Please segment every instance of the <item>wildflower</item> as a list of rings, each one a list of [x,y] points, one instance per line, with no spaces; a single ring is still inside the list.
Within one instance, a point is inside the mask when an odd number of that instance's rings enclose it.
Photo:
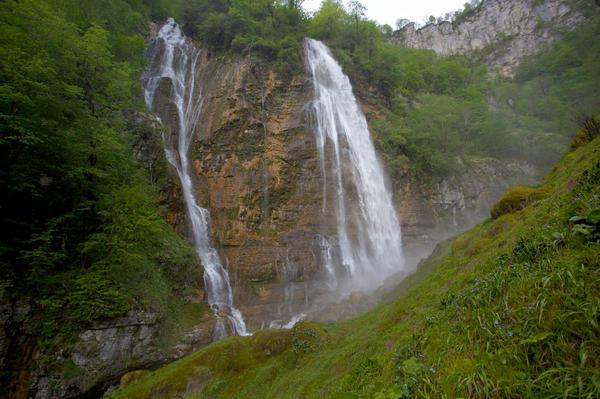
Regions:
[[[496,325],[496,327],[499,323],[499,322],[496,318],[494,321],[494,325]]]
[[[511,331],[508,332],[509,337],[513,337],[513,332]]]
[[[436,368],[432,367],[430,369],[431,374],[435,374],[435,369]]]

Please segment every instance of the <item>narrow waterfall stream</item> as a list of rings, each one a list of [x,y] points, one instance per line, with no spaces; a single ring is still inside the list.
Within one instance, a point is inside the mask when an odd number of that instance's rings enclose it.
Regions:
[[[199,206],[195,197],[188,156],[203,102],[202,89],[196,80],[198,60],[201,52],[186,40],[179,27],[172,18],[162,27],[150,47],[151,63],[143,78],[143,83],[146,105],[152,111],[160,111],[155,109],[155,95],[164,79],[170,80],[171,85],[169,101],[176,107],[179,130],[177,148],[170,148],[165,140],[165,149],[167,158],[177,171],[180,180],[188,218],[191,226],[192,242],[204,268],[204,281],[209,303],[218,319],[214,334],[216,340],[228,334],[226,321],[232,332],[238,335],[248,335],[245,323],[241,313],[233,304],[233,297],[228,272],[223,266],[217,251],[210,242],[210,216],[208,210]]]
[[[405,265],[402,247],[400,223],[393,205],[391,192],[386,186],[383,168],[378,159],[370,135],[366,119],[353,94],[350,81],[325,45],[313,39],[305,39],[305,55],[307,66],[312,77],[314,96],[311,108],[315,121],[314,129],[323,177],[323,211],[335,206],[337,234],[343,272],[349,275],[348,286],[341,289],[370,291],[380,286],[389,275],[404,271]],[[356,197],[356,203],[349,202],[351,197]],[[335,190],[328,198],[328,189]],[[331,264],[327,268],[330,275]]]

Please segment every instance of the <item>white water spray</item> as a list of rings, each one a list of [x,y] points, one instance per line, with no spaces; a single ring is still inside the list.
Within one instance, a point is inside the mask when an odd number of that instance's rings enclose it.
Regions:
[[[143,84],[146,104],[151,111],[161,111],[154,109],[155,94],[164,78],[171,81],[170,101],[176,107],[178,120],[178,141],[176,149],[166,148],[167,159],[176,169],[181,182],[183,195],[191,228],[193,245],[204,266],[204,281],[209,304],[217,316],[217,325],[214,333],[216,340],[228,334],[224,321],[228,320],[234,333],[240,335],[249,335],[242,314],[233,305],[233,295],[227,270],[223,267],[217,251],[210,243],[210,218],[208,210],[199,206],[195,198],[188,156],[195,127],[198,121],[203,101],[201,87],[196,85],[197,64],[201,52],[185,39],[180,28],[172,18],[161,28],[151,47],[153,55],[151,64],[143,79]]]
[[[308,69],[312,75],[314,94],[312,109],[315,119],[314,129],[323,178],[323,210],[334,205],[337,225],[337,233],[342,262],[350,276],[350,289],[371,290],[380,286],[387,276],[404,271],[405,265],[401,242],[401,228],[392,200],[392,195],[386,187],[383,169],[376,155],[365,118],[353,94],[350,81],[325,45],[313,39],[305,39],[305,52]],[[327,203],[327,187],[328,183],[334,188],[333,203]],[[326,160],[330,156],[332,168],[330,175],[326,174]],[[357,204],[346,201],[355,191]],[[329,176],[334,181],[327,182]],[[328,273],[331,266],[327,264]]]

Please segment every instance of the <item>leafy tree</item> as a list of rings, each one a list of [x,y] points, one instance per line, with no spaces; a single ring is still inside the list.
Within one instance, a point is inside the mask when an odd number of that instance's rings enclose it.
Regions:
[[[350,0],[348,3],[348,8],[350,15],[354,18],[357,38],[358,38],[359,34],[359,22],[365,17],[365,13],[367,9],[360,1],[356,0]]]
[[[36,311],[41,315],[38,330],[50,337],[59,332],[67,333],[94,318],[113,317],[132,307],[153,307],[160,311],[171,292],[189,286],[189,278],[183,284],[178,270],[188,276],[199,270],[193,253],[162,220],[153,189],[149,187],[146,172],[136,164],[128,147],[129,128],[123,111],[144,108],[139,88],[139,74],[144,66],[143,58],[145,21],[149,11],[145,2],[114,0],[104,2],[60,0],[7,0],[0,3],[0,221],[0,265],[3,277],[15,281],[15,295],[33,296]],[[138,281],[151,282],[143,288]]]
[[[397,19],[395,24],[397,30],[401,30],[409,24],[410,24],[411,21],[407,19],[403,18],[399,18],[401,19]]]

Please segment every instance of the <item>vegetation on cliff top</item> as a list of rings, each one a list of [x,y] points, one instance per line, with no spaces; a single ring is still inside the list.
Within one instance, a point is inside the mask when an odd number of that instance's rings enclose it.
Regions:
[[[373,122],[372,127],[377,143],[394,176],[401,176],[409,169],[424,176],[443,175],[459,170],[470,157],[488,157],[525,159],[545,171],[559,158],[578,122],[577,117],[595,111],[600,104],[597,60],[600,54],[597,38],[600,34],[600,18],[596,16],[574,32],[565,35],[565,39],[531,60],[520,70],[517,79],[491,79],[483,65],[474,57],[441,57],[428,50],[402,48],[387,41],[393,30],[387,26],[381,26],[365,17],[365,7],[358,1],[344,2],[336,0],[325,0],[314,14],[305,13],[298,1],[195,0],[179,3],[171,2],[171,11],[180,17],[186,32],[214,52],[230,52],[251,56],[256,62],[269,64],[284,79],[303,73],[301,40],[306,36],[325,41],[353,81],[360,97],[369,96],[373,90],[381,96],[384,115]],[[455,17],[457,22],[476,12],[480,2],[473,2]]]
[[[502,397],[592,398],[600,396],[600,328],[598,322],[600,303],[600,157],[600,137],[568,153],[546,178],[540,189],[547,193],[544,197],[520,210],[514,209],[493,220],[487,220],[470,231],[442,244],[411,279],[409,287],[398,291],[397,298],[354,320],[330,325],[301,323],[289,331],[260,331],[255,336],[227,338],[161,369],[143,373],[113,393],[112,398],[174,397],[181,394],[188,397],[253,398],[356,398],[467,397],[479,398]]]

